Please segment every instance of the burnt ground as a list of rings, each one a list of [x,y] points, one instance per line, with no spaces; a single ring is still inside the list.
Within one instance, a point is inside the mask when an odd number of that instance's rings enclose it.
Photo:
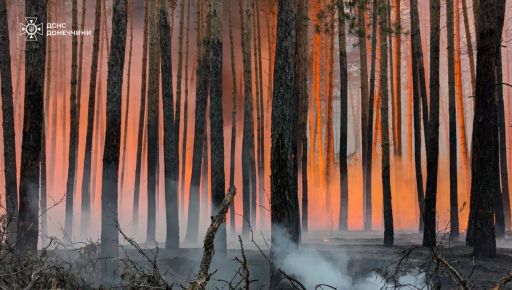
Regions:
[[[492,289],[497,282],[512,270],[512,236],[498,242],[498,256],[493,259],[473,259],[472,250],[464,245],[464,235],[456,242],[440,238],[441,246],[434,250],[421,248],[421,235],[413,233],[395,233],[395,247],[382,247],[382,234],[377,232],[373,233],[351,232],[329,234],[325,233],[317,233],[304,237],[299,250],[294,251],[293,257],[278,262],[285,272],[299,281],[308,289],[314,289],[317,284],[325,283],[341,289],[400,289],[458,289],[459,283],[455,282],[454,274],[448,270],[448,265],[435,258],[433,252],[455,269],[470,289]],[[186,285],[196,274],[203,250],[197,246],[173,252],[158,250],[158,264],[161,272],[165,274],[166,279],[180,285]],[[236,274],[240,269],[240,264],[234,257],[242,258],[238,240],[229,240],[227,258],[217,254],[211,267],[212,274],[209,289],[229,289],[229,282],[235,288],[240,288],[241,276]],[[257,249],[251,239],[247,237],[244,241],[245,253],[247,257],[251,283],[251,289],[269,289],[270,266],[267,259],[270,254],[267,246],[261,238],[258,244],[264,253]],[[127,248],[129,255],[134,259],[138,259],[136,251]],[[392,277],[401,277],[397,284],[393,283]],[[512,283],[501,288],[512,289]]]

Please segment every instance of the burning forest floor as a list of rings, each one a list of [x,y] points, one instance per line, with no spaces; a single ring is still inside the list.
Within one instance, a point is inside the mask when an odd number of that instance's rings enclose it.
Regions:
[[[508,274],[512,268],[512,248],[507,247],[512,239],[510,236],[498,242],[498,256],[493,259],[473,259],[471,248],[465,247],[463,236],[456,242],[441,239],[441,246],[435,249],[420,248],[422,235],[413,233],[396,233],[394,247],[382,247],[382,233],[377,232],[371,233],[358,232],[332,233],[317,232],[304,237],[300,248],[292,251],[285,257],[276,260],[276,267],[289,277],[282,277],[281,289],[454,289],[492,289],[499,283],[512,279]],[[250,283],[250,289],[269,289],[270,273],[270,252],[264,240],[254,242],[249,238],[243,240],[243,256],[239,241],[229,241],[227,256],[216,253],[209,271],[213,274],[208,285],[208,289],[245,289],[244,282],[246,277]],[[195,278],[203,252],[201,248],[184,248],[176,251],[157,250],[157,264],[160,272],[165,274],[165,279],[174,284],[185,286]],[[144,257],[133,248],[125,246],[125,254],[138,263],[144,263]],[[155,250],[144,250],[149,255],[155,255]],[[512,289],[510,284],[496,289]],[[247,267],[247,278],[244,273],[244,263]],[[297,284],[288,279],[296,279]]]

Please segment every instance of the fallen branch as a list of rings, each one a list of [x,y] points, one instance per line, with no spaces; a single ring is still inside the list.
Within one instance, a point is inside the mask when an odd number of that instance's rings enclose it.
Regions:
[[[439,263],[446,267],[451,275],[455,282],[458,283],[462,290],[469,290],[469,287],[467,286],[467,282],[463,276],[445,259],[437,254],[435,250],[432,247],[431,251],[433,258]]]
[[[493,289],[494,290],[500,290],[503,286],[512,281],[512,272],[510,272],[508,273],[498,281],[496,285]]]
[[[226,215],[230,205],[231,204],[236,193],[236,187],[231,187],[224,199],[216,216],[212,218],[212,221],[208,229],[205,237],[204,242],[203,248],[204,250],[202,258],[199,269],[199,272],[196,279],[190,283],[188,290],[204,290],[212,274],[209,273],[209,269],[215,252],[214,243],[215,236],[217,232],[220,227],[225,221]]]
[[[244,283],[244,290],[249,290],[250,281],[249,270],[247,265],[247,261],[245,253],[243,246],[242,240],[240,235],[238,236],[241,250],[242,260],[240,260],[237,256],[235,259],[240,265],[241,263],[242,270],[243,270],[241,275],[243,279]]]

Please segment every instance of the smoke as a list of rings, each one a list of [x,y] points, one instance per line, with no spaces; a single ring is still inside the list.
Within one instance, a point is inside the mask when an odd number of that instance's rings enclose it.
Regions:
[[[326,249],[316,246],[314,248],[310,247],[306,244],[299,247],[289,239],[287,234],[281,229],[273,230],[274,235],[273,244],[273,248],[276,266],[283,270],[284,272],[300,281],[307,289],[315,289],[316,285],[324,284],[335,287],[338,289],[381,289],[387,287],[385,280],[382,276],[375,272],[368,274],[360,274],[352,268],[358,268],[353,262],[361,261],[361,257],[354,257],[344,249],[337,247],[330,247]],[[423,274],[411,272],[396,278],[398,278],[397,285],[405,285],[400,289],[413,289],[420,288],[425,285],[425,279]],[[376,264],[371,266],[379,267]]]

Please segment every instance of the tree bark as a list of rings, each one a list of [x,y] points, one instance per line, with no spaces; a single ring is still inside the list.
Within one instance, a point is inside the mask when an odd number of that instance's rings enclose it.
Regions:
[[[117,229],[118,223],[118,182],[121,133],[121,102],[125,56],[127,28],[127,0],[114,0],[113,4],[111,49],[108,64],[107,89],[107,111],[105,143],[103,158],[101,213],[101,257],[106,258],[105,263],[105,268],[102,272],[102,277],[103,281],[112,279],[117,267],[113,267],[118,255],[119,238]]]
[[[293,0],[283,0],[278,2],[278,16],[274,84],[274,93],[272,105],[271,150],[271,187],[272,197],[271,202],[272,258],[277,259],[287,251],[291,250],[289,243],[282,244],[280,234],[287,235],[295,247],[300,242],[300,217],[297,190],[297,161],[295,157],[297,152],[297,139],[296,130],[298,98],[298,88],[296,80],[296,62],[295,58],[296,48],[296,8]],[[279,278],[275,273],[271,273],[271,285],[274,285]]]
[[[425,225],[423,239],[423,246],[428,247],[434,247],[436,244],[436,208],[437,190],[439,147],[439,57],[440,51],[439,47],[440,43],[440,0],[432,0],[430,3],[430,106],[429,111],[430,113],[428,127],[428,143],[426,143],[427,157],[427,179],[424,212],[424,219]]]
[[[164,136],[164,173],[166,216],[166,238],[165,249],[175,249],[179,248],[179,232],[178,199],[178,175],[179,171],[178,144],[177,136],[175,132],[175,115],[172,80],[172,56],[169,23],[167,14],[168,6],[167,1],[160,2],[159,15],[160,47],[161,55],[161,71],[163,108]]]
[[[450,185],[450,240],[456,240],[459,238],[458,200],[457,185],[457,143],[456,139],[457,134],[456,121],[455,94],[455,78],[454,73],[455,69],[454,42],[454,0],[447,0],[446,5],[446,20],[447,32],[448,54],[448,73],[449,117],[449,157]]]
[[[338,18],[338,30],[339,52],[340,82],[340,133],[339,142],[340,146],[339,155],[340,191],[340,205],[339,230],[343,231],[348,229],[348,173],[347,154],[348,104],[348,77],[346,41],[345,22],[345,10],[343,0],[337,0]]]
[[[363,208],[364,216],[364,229],[367,231],[371,231],[372,227],[372,215],[371,170],[372,156],[371,152],[372,144],[372,134],[373,104],[370,100],[374,97],[368,93],[368,76],[367,59],[365,9],[366,9],[365,0],[358,0],[358,11],[357,13],[359,29],[359,46],[360,68],[361,91],[360,95],[361,101],[361,127],[362,139],[363,185],[363,198],[364,204]],[[373,23],[374,25],[376,22],[376,14],[374,14]],[[374,49],[372,49],[372,59],[376,59],[374,57]],[[375,31],[376,24],[372,27]],[[372,48],[374,41],[372,37]],[[373,7],[377,7],[375,3]]]
[[[44,35],[34,35],[35,39],[26,42],[25,59],[25,92],[24,107],[26,111],[24,115],[23,128],[23,135],[21,159],[21,170],[19,194],[19,207],[16,250],[16,254],[21,257],[37,255],[37,248],[39,229],[39,166],[41,150],[41,141],[43,126],[43,105],[45,68],[46,38]],[[26,3],[25,8],[25,15],[37,18],[37,22],[34,24],[39,24],[43,34],[46,28],[47,16],[47,1],[31,1]]]
[[[188,113],[189,79],[189,40],[190,18],[190,5],[191,1],[188,1],[187,14],[187,21],[186,44],[186,48],[185,71],[185,89],[184,102],[183,117],[184,121],[183,126],[182,145],[181,158],[181,183],[180,192],[181,190],[180,216],[183,216],[185,205],[185,173],[187,157],[188,129]]]
[[[255,155],[254,140],[253,113],[252,104],[253,100],[252,93],[252,82],[251,59],[250,55],[251,49],[251,12],[252,0],[246,0],[244,13],[241,4],[241,8],[242,37],[243,64],[244,70],[244,121],[242,147],[242,165],[243,187],[243,224],[242,233],[246,236],[249,232],[249,227],[254,224],[255,217],[256,189]]]
[[[398,161],[401,165],[402,147],[402,112],[401,104],[402,106],[401,93],[401,64],[402,60],[401,45],[402,30],[401,25],[401,0],[394,0],[393,13],[393,32],[394,34],[392,38],[393,40],[393,82],[394,86],[393,87],[394,91],[393,95],[395,99],[395,106],[393,110],[394,114],[393,122],[394,142],[394,153],[399,159]]]
[[[495,211],[496,237],[502,239],[505,235],[506,225],[508,224],[507,217],[510,218],[508,179],[508,170],[506,164],[506,136],[504,126],[506,126],[504,117],[503,102],[503,84],[502,63],[501,47],[498,48],[496,64],[496,83],[499,84],[496,89],[496,97],[498,101],[498,110],[499,142],[500,170],[501,188],[500,186],[501,191],[497,192],[494,197]]]
[[[210,86],[210,140],[211,172],[212,180],[211,184],[212,200],[212,215],[216,216],[221,207],[225,194],[224,152],[224,133],[222,87],[222,65],[223,61],[222,56],[222,20],[223,0],[211,0],[210,17],[211,24],[210,55],[211,59]],[[215,248],[224,256],[227,252],[226,229],[224,223],[220,228],[216,238],[216,244]]]
[[[16,238],[15,231],[17,223],[16,217],[18,210],[17,180],[16,152],[13,95],[10,50],[9,30],[6,0],[0,0],[0,69],[1,81],[3,136],[4,173],[6,196],[6,213],[9,219],[8,232],[13,234],[8,234],[8,241],[14,242]]]
[[[147,68],[148,46],[149,20],[149,1],[144,1],[144,19],[143,44],[141,71],[141,92],[139,112],[137,151],[135,171],[135,179],[133,200],[132,223],[136,230],[138,226],[139,208],[140,185],[142,177],[141,175],[143,143],[146,111],[146,99],[147,77]]]
[[[100,37],[101,15],[101,0],[96,0],[95,7],[95,19],[93,39],[93,44],[90,75],[89,92],[88,110],[84,162],[82,189],[81,214],[81,229],[82,235],[89,232],[91,204],[91,173],[92,165],[91,160],[94,124],[100,121],[95,117],[96,99],[96,87],[98,68],[98,57]]]
[[[127,148],[128,122],[129,110],[130,106],[131,80],[131,66],[132,62],[133,42],[133,0],[130,0],[128,11],[130,20],[129,33],[129,41],[128,64],[127,78],[126,97],[126,101],[123,121],[124,125],[123,135],[122,140],[122,154],[121,161],[122,159],[121,171],[122,169],[120,184],[120,195],[121,201],[124,194],[125,182],[126,170]]]
[[[389,135],[388,92],[388,47],[387,36],[388,22],[387,3],[381,3],[380,9],[380,34],[381,38],[380,45],[382,53],[380,60],[380,85],[381,103],[380,101],[381,119],[382,153],[382,171],[381,173],[383,192],[384,233],[384,246],[388,247],[393,246],[394,239],[393,218],[391,195],[390,170],[390,140]]]
[[[196,73],[197,77],[196,86],[196,101],[195,118],[194,139],[192,163],[192,174],[189,189],[189,196],[188,219],[187,231],[185,239],[191,242],[197,241],[198,234],[199,220],[201,171],[203,159],[203,142],[205,142],[206,126],[206,114],[209,85],[210,62],[209,51],[209,39],[207,34],[198,38],[198,48]],[[201,21],[200,16],[197,20],[198,31],[200,31]],[[209,26],[207,22],[207,31]]]
[[[148,96],[148,117],[147,121],[148,143],[148,147],[147,164],[148,168],[147,187],[147,202],[148,206],[147,213],[147,230],[146,243],[149,245],[155,243],[156,233],[156,203],[159,166],[159,107],[160,97],[159,88],[160,70],[159,29],[158,22],[159,8],[160,0],[150,0],[150,14],[149,19],[150,23],[149,30],[149,63]]]
[[[296,47],[296,68],[297,74],[296,78],[298,89],[298,96],[299,100],[298,111],[297,144],[297,159],[300,164],[302,198],[302,231],[307,232],[309,227],[308,222],[309,213],[308,208],[308,147],[307,129],[308,111],[309,100],[307,83],[308,65],[308,22],[308,15],[309,9],[307,0],[297,1],[297,11],[296,34],[297,38]]]
[[[419,232],[423,231],[424,205],[424,191],[422,167],[421,149],[421,100],[426,97],[426,90],[423,63],[423,56],[421,47],[421,35],[419,23],[418,6],[417,0],[410,0],[410,7],[411,29],[412,72],[413,76],[413,93],[414,137],[414,149],[415,171],[417,192],[419,207]],[[428,126],[423,128],[425,132]]]
[[[231,129],[230,152],[230,164],[229,187],[233,189],[235,181],[234,178],[235,174],[236,148],[236,138],[237,128],[236,124],[237,106],[237,96],[236,87],[237,83],[236,78],[236,66],[234,52],[233,32],[232,25],[232,16],[231,5],[228,5],[228,24],[229,30],[230,52],[230,59],[232,79],[232,108]],[[230,230],[232,234],[236,232],[235,215],[235,202],[230,203]]]
[[[468,229],[467,244],[474,246],[473,254],[478,257],[492,257],[496,255],[493,197],[500,191],[499,164],[498,111],[495,92],[496,82],[496,61],[500,47],[505,7],[505,1],[501,0],[491,4],[486,1],[480,0],[478,8],[477,37],[477,67],[475,113],[473,125],[473,143],[471,191],[470,217]]]
[[[70,97],[70,121],[71,125],[70,130],[68,157],[69,162],[67,176],[65,207],[66,205],[65,224],[65,234],[72,240],[73,238],[73,214],[74,194],[74,190],[76,175],[76,164],[78,145],[78,133],[77,102],[77,76],[78,72],[77,68],[78,58],[78,38],[76,34],[72,34],[72,41],[71,72]],[[78,7],[77,0],[72,0],[72,31],[78,31]]]
[[[507,155],[506,131],[507,129],[505,116],[504,103],[503,85],[500,85],[497,89],[499,122],[500,164],[501,187],[501,191],[503,203],[504,223],[504,231],[509,230],[511,225],[510,199],[510,195],[508,178]],[[503,82],[502,70],[503,68],[501,60],[502,60],[501,55],[498,59],[500,62],[500,66],[496,66],[497,70],[497,83],[499,84]]]

